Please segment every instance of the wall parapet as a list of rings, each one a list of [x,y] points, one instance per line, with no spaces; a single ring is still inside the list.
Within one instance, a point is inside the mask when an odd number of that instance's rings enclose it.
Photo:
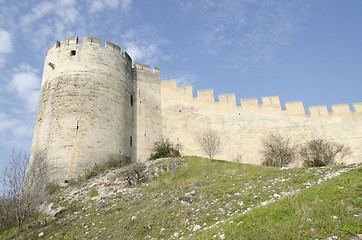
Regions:
[[[169,100],[185,101],[195,105],[203,106],[217,111],[222,111],[228,109],[237,112],[246,112],[277,113],[283,115],[289,115],[311,117],[345,116],[349,116],[353,114],[362,112],[362,103],[353,103],[354,112],[351,110],[348,104],[341,104],[331,105],[331,112],[328,111],[327,106],[308,106],[309,114],[306,114],[304,105],[302,101],[285,102],[285,109],[282,109],[280,100],[278,96],[261,97],[261,104],[259,104],[258,98],[240,98],[240,105],[237,105],[236,98],[234,93],[224,94],[218,94],[219,101],[215,101],[214,90],[212,89],[205,89],[197,90],[197,96],[193,97],[192,85],[184,86],[177,86],[176,80],[161,80],[161,90],[163,94],[162,98]]]
[[[160,68],[156,67],[153,67],[152,72],[151,71],[151,67],[148,65],[136,62],[134,62],[133,67],[136,71],[139,71],[143,73],[149,73],[159,75],[160,73]]]
[[[117,45],[111,42],[107,41],[105,41],[104,46],[101,46],[101,40],[100,38],[85,36],[82,37],[82,42],[79,42],[79,40],[78,36],[71,36],[73,37],[68,37],[55,42],[49,47],[47,52],[59,48],[73,46],[73,45],[77,46],[83,46],[81,45],[87,46],[91,46],[102,47],[106,48],[111,49],[117,54],[119,54],[129,62],[130,62],[132,66],[132,59],[126,51],[121,52],[121,48]]]

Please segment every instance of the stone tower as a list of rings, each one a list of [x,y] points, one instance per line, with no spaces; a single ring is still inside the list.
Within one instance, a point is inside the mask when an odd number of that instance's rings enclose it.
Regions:
[[[154,68],[152,73],[149,66],[137,63],[132,66],[132,60],[125,51],[121,52],[118,46],[106,41],[105,46],[101,46],[100,39],[91,37],[83,37],[82,43],[78,43],[78,37],[69,37],[55,43],[48,49],[45,60],[37,115],[31,152],[30,167],[35,153],[41,153],[46,158],[50,168],[51,181],[63,182],[82,173],[97,163],[105,162],[111,154],[119,154],[128,161],[144,161],[151,150],[154,142],[162,138],[162,127],[160,123],[154,125],[147,119],[153,115],[153,120],[161,122],[160,77],[158,68]]]

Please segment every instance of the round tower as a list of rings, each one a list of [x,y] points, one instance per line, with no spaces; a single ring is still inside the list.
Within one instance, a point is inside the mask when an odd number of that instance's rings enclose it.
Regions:
[[[100,39],[91,37],[83,37],[82,42],[78,44],[78,37],[69,37],[55,43],[48,49],[45,60],[38,110],[35,127],[31,153],[30,166],[36,153],[40,153],[48,162],[50,171],[51,181],[62,182],[83,173],[85,169],[89,169],[96,163],[100,163],[107,160],[110,154],[120,154],[127,160],[131,159],[132,147],[133,119],[133,77],[132,60],[125,51],[121,53],[119,47],[106,41],[104,46],[100,46]]]

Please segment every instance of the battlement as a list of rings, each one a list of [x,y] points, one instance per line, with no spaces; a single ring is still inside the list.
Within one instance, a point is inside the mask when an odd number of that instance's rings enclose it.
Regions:
[[[57,41],[51,45],[48,49],[48,52],[55,49],[63,47],[76,46],[82,46],[80,45],[90,46],[103,47],[108,49],[112,49],[115,53],[118,53],[129,62],[132,64],[132,59],[125,50],[121,52],[121,48],[117,45],[111,42],[107,41],[106,40],[104,46],[101,46],[101,40],[102,39],[93,37],[85,36],[82,37],[82,41],[80,43],[78,36],[74,36],[70,37],[64,38],[59,41]]]
[[[149,73],[158,74],[159,76],[160,72],[160,68],[156,67],[153,68],[152,72],[149,70],[151,69],[149,65],[144,64],[136,62],[134,62],[133,67],[136,71],[139,71],[143,73]]]
[[[218,94],[219,101],[215,101],[214,90],[212,89],[205,89],[197,90],[197,96],[193,98],[193,94],[192,86],[177,86],[176,80],[161,80],[161,87],[164,99],[183,101],[218,111],[222,111],[227,109],[228,111],[243,112],[248,112],[277,113],[283,115],[290,115],[310,117],[347,116],[356,113],[362,112],[362,103],[353,103],[354,112],[351,110],[348,104],[343,104],[331,105],[331,112],[328,112],[327,106],[308,106],[309,114],[306,114],[304,105],[302,101],[285,102],[285,109],[282,109],[279,96],[273,96],[261,97],[261,104],[259,104],[258,98],[240,98],[240,106],[236,104],[236,98],[234,93],[224,94]]]

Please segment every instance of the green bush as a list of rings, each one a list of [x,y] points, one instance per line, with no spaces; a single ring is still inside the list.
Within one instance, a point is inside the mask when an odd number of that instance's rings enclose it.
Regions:
[[[167,139],[163,139],[157,142],[156,141],[153,151],[154,152],[150,155],[149,160],[154,160],[159,158],[172,157],[179,157],[181,156],[180,151],[180,144],[176,144],[175,147],[172,142],[171,142]]]
[[[318,138],[308,141],[304,143],[299,152],[301,157],[303,161],[303,165],[306,167],[311,167],[332,166],[341,163],[342,159],[351,153],[350,147],[348,147],[342,144],[326,141],[328,140]]]

